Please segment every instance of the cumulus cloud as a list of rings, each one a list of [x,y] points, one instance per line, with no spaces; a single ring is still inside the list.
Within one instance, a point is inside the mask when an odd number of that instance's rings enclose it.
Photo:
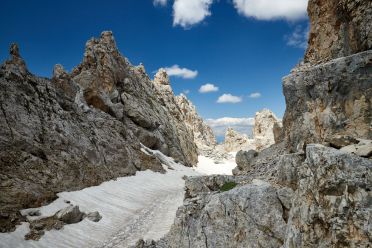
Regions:
[[[252,93],[248,96],[251,98],[260,98],[262,96],[261,93],[257,92],[253,93]]]
[[[200,93],[203,93],[216,92],[220,89],[219,88],[213,84],[208,83],[206,84],[201,86],[199,90]]]
[[[233,0],[234,7],[237,9],[238,13],[247,17],[251,17],[260,20],[286,19],[287,20],[292,20],[290,21],[306,18],[307,14],[307,8],[308,0]]]
[[[242,101],[242,98],[238,96],[234,96],[230,94],[224,94],[222,95],[218,98],[217,103],[238,103]]]
[[[241,133],[247,134],[249,136],[253,135],[252,134],[252,128],[254,125],[254,118],[242,118],[222,117],[224,118],[214,119],[207,119],[206,122],[212,129],[217,137],[222,137],[225,135],[227,128],[231,127],[232,128],[237,131]]]
[[[303,49],[306,49],[307,47],[308,40],[309,36],[309,26],[304,27],[300,25],[297,25],[294,30],[292,34],[285,36],[286,41],[289,46],[295,47]]]
[[[185,68],[181,68],[177,65],[174,65],[170,67],[166,67],[165,69],[168,75],[171,76],[180,77],[186,79],[191,79],[195,78],[198,74],[198,72],[197,70],[193,70],[195,71]]]
[[[153,4],[156,6],[166,6],[167,4],[167,0],[153,0]]]
[[[187,28],[198,23],[202,21],[207,17],[211,15],[210,7],[214,0],[175,0],[173,6],[173,25],[176,26],[178,25],[184,27],[182,28]]]
[[[181,92],[185,95],[186,95],[190,93],[190,90],[188,89],[186,89]]]

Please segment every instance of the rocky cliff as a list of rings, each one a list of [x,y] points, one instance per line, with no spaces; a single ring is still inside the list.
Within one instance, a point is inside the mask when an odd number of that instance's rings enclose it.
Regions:
[[[141,143],[148,147],[159,150],[188,166],[194,165],[197,161],[197,152],[192,133],[182,119],[177,117],[183,115],[178,109],[168,109],[170,105],[166,103],[156,87],[146,74],[143,66],[133,66],[119,53],[111,32],[103,32],[98,39],[93,38],[87,42],[82,63],[69,74],[58,64],[54,69],[52,80],[35,76],[29,72],[24,61],[21,57],[17,45],[12,45],[10,50],[11,58],[1,65],[0,72],[0,155],[0,232],[12,230],[22,217],[18,214],[19,209],[39,206],[53,200],[59,191],[75,190],[94,185],[121,176],[132,175],[139,170],[151,169],[157,171],[163,171],[160,161],[140,151]],[[171,100],[173,93],[169,92]]]
[[[286,112],[284,118],[285,136],[291,151],[303,149],[306,144],[327,142],[335,135],[348,135],[358,138],[372,139],[371,123],[372,117],[372,89],[371,85],[372,63],[372,2],[367,0],[354,1],[346,0],[338,1],[334,0],[324,1],[310,0],[308,9],[311,25],[309,44],[305,57],[306,64],[294,69],[290,75],[284,78],[283,89],[286,100]]]
[[[204,121],[198,114],[195,107],[189,99],[183,94],[176,96],[176,101],[182,113],[184,114],[186,123],[194,133],[194,140],[198,147],[201,149],[208,147],[212,148],[216,146],[217,142],[214,134],[211,128]]]
[[[178,211],[174,224],[169,234],[157,242],[139,240],[136,247],[279,247],[370,247],[372,243],[371,228],[372,200],[372,146],[371,135],[372,51],[371,22],[372,14],[371,1],[326,0],[322,1],[310,0],[308,9],[311,22],[311,30],[308,50],[305,59],[306,63],[294,69],[283,81],[283,90],[287,103],[283,126],[283,134],[280,134],[280,127],[274,126],[279,138],[274,140],[278,143],[258,153],[254,151],[238,152],[236,159],[238,166],[234,171],[234,176],[215,176],[196,178],[188,178],[186,182],[186,194],[184,204]]]
[[[368,0],[309,0],[308,11],[310,22],[309,45],[307,49],[304,61],[311,64],[319,63],[323,63],[336,58],[344,57],[372,49],[372,2]]]

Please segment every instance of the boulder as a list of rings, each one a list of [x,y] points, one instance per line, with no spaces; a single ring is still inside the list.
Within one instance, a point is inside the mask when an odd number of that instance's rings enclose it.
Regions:
[[[258,154],[255,150],[244,151],[240,150],[236,155],[235,159],[236,163],[240,170],[242,170],[244,169],[248,171],[252,161]]]
[[[67,224],[72,224],[80,222],[84,217],[84,213],[80,211],[79,206],[73,206],[71,205],[57,212],[55,215],[57,219],[62,221]]]

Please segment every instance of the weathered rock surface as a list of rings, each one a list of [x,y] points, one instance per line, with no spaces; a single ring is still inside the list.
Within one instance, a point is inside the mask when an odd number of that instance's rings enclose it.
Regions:
[[[236,154],[235,160],[239,170],[244,170],[249,171],[250,169],[251,163],[256,156],[257,158],[258,153],[254,150],[245,151],[241,150]]]
[[[276,144],[270,147],[264,142],[258,142],[258,148],[268,147],[258,153],[240,151],[235,158],[239,166],[233,171],[235,176],[227,178],[217,178],[211,177],[188,180],[186,184],[188,191],[183,207],[178,210],[176,219],[171,231],[166,237],[158,242],[139,242],[137,247],[284,247],[288,248],[305,247],[372,247],[372,226],[371,222],[372,210],[372,161],[366,157],[370,157],[371,149],[372,49],[371,25],[372,15],[372,1],[331,0],[325,1],[309,0],[309,9],[311,28],[309,46],[305,59],[306,64],[294,69],[291,75],[284,78],[283,89],[287,105],[282,132],[279,125],[275,124],[269,135]],[[228,181],[235,182],[238,186],[226,192],[220,192],[219,187]],[[257,124],[257,133],[261,133],[263,125]],[[312,142],[326,144],[340,149],[319,145]],[[245,178],[241,181],[237,182],[238,178]]]
[[[372,49],[372,2],[368,0],[330,0],[324,1],[314,0],[310,0],[308,6],[308,11],[311,27],[309,37],[309,45],[305,57],[305,62],[315,63],[324,62],[337,58],[344,57],[367,50]]]
[[[141,151],[141,143],[153,149],[158,149],[188,166],[197,164],[197,151],[192,134],[186,125],[171,112],[158,96],[158,92],[153,83],[145,73],[143,66],[134,67],[119,53],[111,32],[103,32],[99,39],[92,39],[87,42],[83,62],[70,74],[64,71],[62,66],[58,65],[54,68],[53,76],[51,80],[34,76],[28,71],[25,63],[21,57],[17,46],[13,44],[10,50],[11,58],[1,65],[0,72],[0,169],[0,232],[13,230],[22,217],[17,211],[24,208],[37,207],[55,199],[56,193],[68,190],[75,190],[94,185],[120,176],[133,175],[136,171],[150,169],[157,171],[163,171],[160,160]]]
[[[204,148],[209,147],[213,148],[216,146],[217,142],[212,130],[204,121],[198,114],[195,107],[189,99],[183,94],[179,95],[181,96],[176,96],[176,101],[178,105],[185,117],[186,124],[193,130],[194,136],[194,140],[200,151]]]
[[[372,209],[372,205],[371,201],[372,197],[371,189],[372,185],[372,161],[319,145],[308,145],[306,151],[306,160],[302,165],[297,168],[298,172],[298,188],[295,192],[289,216],[285,245],[285,247],[370,247],[372,240],[371,223]]]
[[[307,68],[299,68],[290,75],[284,78],[283,89],[286,100],[286,110],[283,123],[284,127],[285,138],[291,151],[298,151],[303,150],[306,144],[313,143],[321,143],[336,135],[347,135],[355,138],[368,139],[372,139],[372,130],[371,126],[372,112],[372,85],[371,81],[372,75],[372,50],[368,51],[346,57],[333,60],[327,63]]]
[[[192,190],[190,197],[185,199],[185,203],[183,207],[179,208],[175,222],[170,232],[161,240],[155,244],[150,242],[145,245],[143,241],[138,243],[137,247],[171,247],[261,247],[279,247],[284,243],[285,227],[285,221],[283,218],[283,206],[278,196],[276,189],[269,184],[262,181],[255,181],[254,183],[237,187],[225,192],[218,192],[218,184],[214,185],[215,189],[210,184],[206,190],[202,186],[198,191]],[[204,180],[203,178],[199,179],[193,178],[194,184],[203,185],[204,183],[196,183],[197,180]],[[186,184],[187,191],[191,185]]]
[[[242,150],[248,150],[255,149],[255,144],[253,139],[249,139],[247,135],[238,133],[238,132],[231,128],[228,128],[226,132],[224,142],[221,144],[223,148],[224,152],[228,153],[231,152],[236,152]]]
[[[267,109],[263,109],[262,111],[256,113],[255,119],[254,132],[254,139],[257,152],[258,151],[262,150],[276,143],[279,143],[281,138],[281,124],[280,122],[273,112]]]
[[[371,158],[372,156],[372,140],[360,140],[357,144],[353,144],[351,145],[345,146],[339,150],[346,152],[358,155],[359,156],[367,158]]]

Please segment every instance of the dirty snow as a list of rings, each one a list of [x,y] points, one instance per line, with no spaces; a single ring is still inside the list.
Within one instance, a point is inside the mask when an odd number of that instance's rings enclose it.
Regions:
[[[163,174],[150,171],[137,172],[135,176],[119,178],[111,181],[105,182],[98,186],[86,188],[82,190],[73,192],[63,192],[58,194],[59,198],[50,204],[39,208],[42,217],[49,216],[69,205],[64,201],[69,201],[73,204],[79,206],[81,211],[86,212],[98,211],[104,217],[98,222],[93,222],[86,219],[76,224],[66,225],[60,230],[46,231],[39,241],[24,240],[24,235],[29,232],[28,223],[24,223],[11,233],[0,233],[0,248],[27,248],[38,247],[53,248],[114,247],[127,247],[133,244],[140,238],[158,240],[168,232],[173,222],[178,207],[182,205],[184,193],[184,184],[183,175],[194,176],[206,174],[231,174],[231,170],[236,166],[233,160],[224,161],[220,164],[214,164],[213,160],[199,155],[199,162],[196,168],[189,168],[177,163],[172,159],[157,151],[153,151],[147,148],[143,148],[143,152],[152,153],[162,161],[167,172]]]

